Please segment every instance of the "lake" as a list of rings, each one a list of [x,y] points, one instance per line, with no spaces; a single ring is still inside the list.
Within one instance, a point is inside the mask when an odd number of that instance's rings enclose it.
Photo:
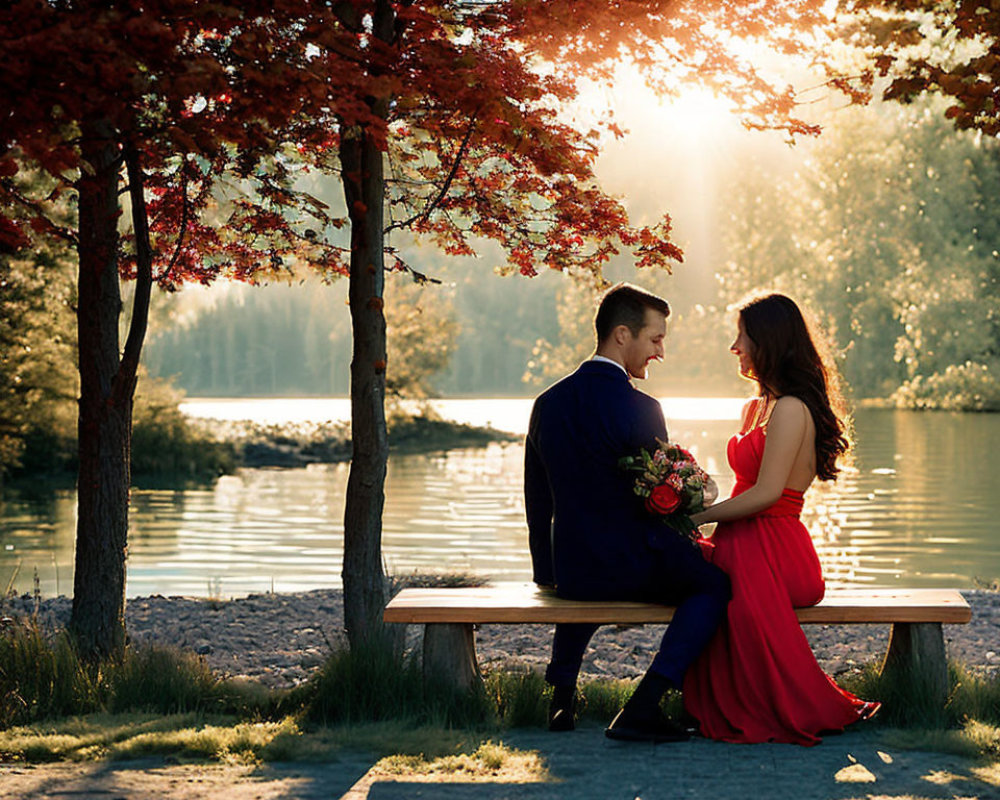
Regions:
[[[1000,579],[1000,415],[929,413],[863,409],[856,414],[856,462],[833,487],[818,483],[808,494],[804,514],[831,585],[972,587],[976,581]],[[245,469],[200,489],[132,490],[127,593],[130,597],[154,594],[229,597],[264,591],[293,591],[340,585],[343,509],[348,467],[344,464],[291,469]],[[521,485],[523,448],[516,443],[426,455],[391,456],[388,469],[382,543],[387,567],[392,573],[470,572],[507,580],[530,580]],[[30,593],[37,573],[40,592],[46,596],[71,593],[76,493],[60,489],[35,497],[8,492],[0,508],[0,586]],[[727,493],[732,484],[725,461],[725,442],[736,426],[740,398],[666,398],[662,400],[672,438],[690,447]],[[340,420],[350,413],[347,399],[188,400],[183,408],[188,415],[264,422]],[[524,433],[532,400],[526,399],[436,400],[437,409],[444,417]]]

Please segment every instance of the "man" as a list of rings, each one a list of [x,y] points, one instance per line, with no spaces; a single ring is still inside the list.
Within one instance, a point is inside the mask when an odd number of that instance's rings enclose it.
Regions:
[[[605,732],[610,738],[672,742],[689,737],[687,731],[662,715],[658,705],[667,688],[681,688],[686,669],[700,653],[723,618],[730,594],[728,580],[722,571],[705,561],[696,545],[644,509],[641,499],[633,493],[633,476],[618,468],[619,458],[653,448],[668,437],[661,408],[657,400],[634,388],[629,379],[646,379],[649,362],[663,359],[668,302],[639,288],[622,283],[605,294],[596,313],[597,354],[535,399],[526,443],[525,499],[535,583],[553,588],[559,597],[600,600],[637,600],[677,606],[674,618],[664,633],[658,653],[634,693]],[[550,731],[572,730],[577,677],[586,648],[598,624],[558,624],[545,680],[554,687],[549,716]]]

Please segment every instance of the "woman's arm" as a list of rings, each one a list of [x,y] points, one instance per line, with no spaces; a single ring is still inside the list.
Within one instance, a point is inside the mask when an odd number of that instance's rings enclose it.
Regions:
[[[808,422],[808,409],[802,401],[792,396],[782,396],[777,402],[767,426],[767,432],[760,470],[755,485],[737,496],[713,505],[703,511],[690,516],[695,525],[737,519],[749,516],[773,505],[781,496],[809,429]]]

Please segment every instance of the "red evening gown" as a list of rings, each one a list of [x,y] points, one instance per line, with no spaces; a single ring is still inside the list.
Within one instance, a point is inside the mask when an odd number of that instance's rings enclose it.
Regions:
[[[696,662],[688,669],[683,690],[685,708],[699,723],[703,736],[730,742],[779,742],[811,745],[820,742],[819,732],[838,730],[862,717],[864,702],[836,685],[819,667],[793,608],[817,604],[822,599],[825,587],[817,555],[808,532],[799,519],[804,494],[787,488],[775,505],[748,518],[718,524],[705,555],[730,576],[733,596],[728,608],[728,617]],[[732,495],[743,492],[755,484],[765,443],[765,429],[758,427],[730,439],[726,453],[737,480]]]

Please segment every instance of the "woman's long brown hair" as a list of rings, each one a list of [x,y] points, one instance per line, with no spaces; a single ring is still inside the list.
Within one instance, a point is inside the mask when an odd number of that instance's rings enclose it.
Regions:
[[[845,421],[834,411],[834,407],[843,408],[843,401],[815,344],[801,312],[795,302],[786,296],[774,293],[753,298],[742,305],[739,312],[743,328],[753,345],[751,378],[759,384],[761,395],[792,395],[804,402],[811,414],[816,430],[815,446],[817,462],[817,476],[822,480],[834,480],[839,472],[837,458],[849,450]]]

